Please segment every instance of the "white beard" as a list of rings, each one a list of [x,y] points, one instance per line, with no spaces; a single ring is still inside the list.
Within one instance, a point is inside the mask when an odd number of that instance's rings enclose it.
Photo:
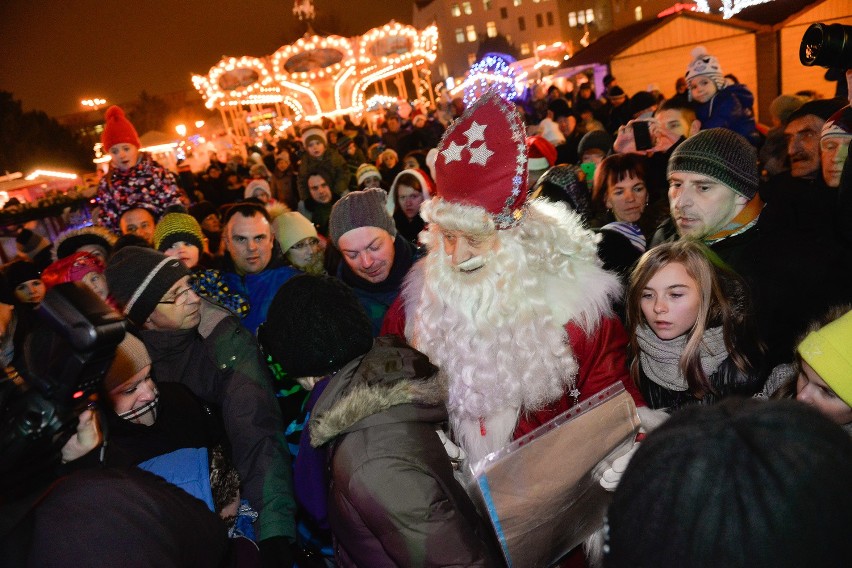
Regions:
[[[618,289],[617,280],[599,268],[594,251],[589,263],[578,254],[569,262],[568,277],[541,270],[549,261],[527,251],[517,230],[499,232],[500,246],[482,267],[472,272],[461,272],[452,268],[449,258],[437,240],[432,242],[432,250],[411,272],[403,294],[406,301],[406,335],[410,344],[425,354],[447,376],[449,388],[448,408],[451,427],[456,440],[468,454],[472,464],[511,441],[520,413],[536,411],[574,390],[578,366],[568,341],[565,324],[572,320],[587,328],[593,328],[607,309],[609,296]],[[593,247],[595,238],[580,228]],[[565,271],[564,257],[560,265]]]

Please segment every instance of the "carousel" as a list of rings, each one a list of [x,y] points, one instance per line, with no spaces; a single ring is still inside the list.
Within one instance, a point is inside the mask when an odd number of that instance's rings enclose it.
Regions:
[[[419,100],[430,105],[435,105],[429,67],[436,57],[438,34],[434,25],[421,30],[391,21],[358,37],[320,36],[309,31],[305,36],[265,57],[225,57],[204,76],[194,74],[193,83],[210,109],[219,108],[224,124],[239,138],[252,138],[258,133],[273,128],[284,130],[293,123],[345,116],[361,118],[374,102],[397,98]]]

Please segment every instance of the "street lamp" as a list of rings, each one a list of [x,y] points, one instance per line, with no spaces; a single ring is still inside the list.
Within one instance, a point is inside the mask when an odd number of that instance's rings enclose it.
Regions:
[[[91,108],[92,110],[96,110],[101,107],[107,104],[107,100],[100,98],[96,98],[92,99],[85,99],[81,101],[81,105],[87,107]]]
[[[183,124],[178,124],[175,128],[176,131],[178,135],[182,138],[186,136],[187,131],[187,127]]]

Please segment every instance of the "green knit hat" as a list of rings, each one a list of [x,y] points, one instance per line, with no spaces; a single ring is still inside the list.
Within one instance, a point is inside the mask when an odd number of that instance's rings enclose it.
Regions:
[[[156,249],[162,252],[171,247],[175,242],[182,241],[195,245],[199,250],[203,250],[203,242],[204,236],[201,228],[197,220],[191,215],[184,213],[169,213],[162,217],[155,227],[154,236],[154,245]]]
[[[677,171],[704,175],[714,178],[728,187],[736,193],[750,200],[756,195],[759,181],[756,150],[744,137],[726,128],[715,128],[702,131],[681,143],[673,152],[668,163],[668,176]]]

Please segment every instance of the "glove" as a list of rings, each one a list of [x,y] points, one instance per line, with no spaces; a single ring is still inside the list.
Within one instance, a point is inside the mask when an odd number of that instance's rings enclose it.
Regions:
[[[260,540],[258,544],[261,560],[261,566],[264,568],[292,568],[294,564],[294,556],[291,543],[284,536],[278,536]]]
[[[640,444],[635,442],[632,447],[627,453],[613,461],[612,467],[604,471],[600,483],[603,488],[611,492],[615,491],[620,481],[622,476],[630,461]]]

